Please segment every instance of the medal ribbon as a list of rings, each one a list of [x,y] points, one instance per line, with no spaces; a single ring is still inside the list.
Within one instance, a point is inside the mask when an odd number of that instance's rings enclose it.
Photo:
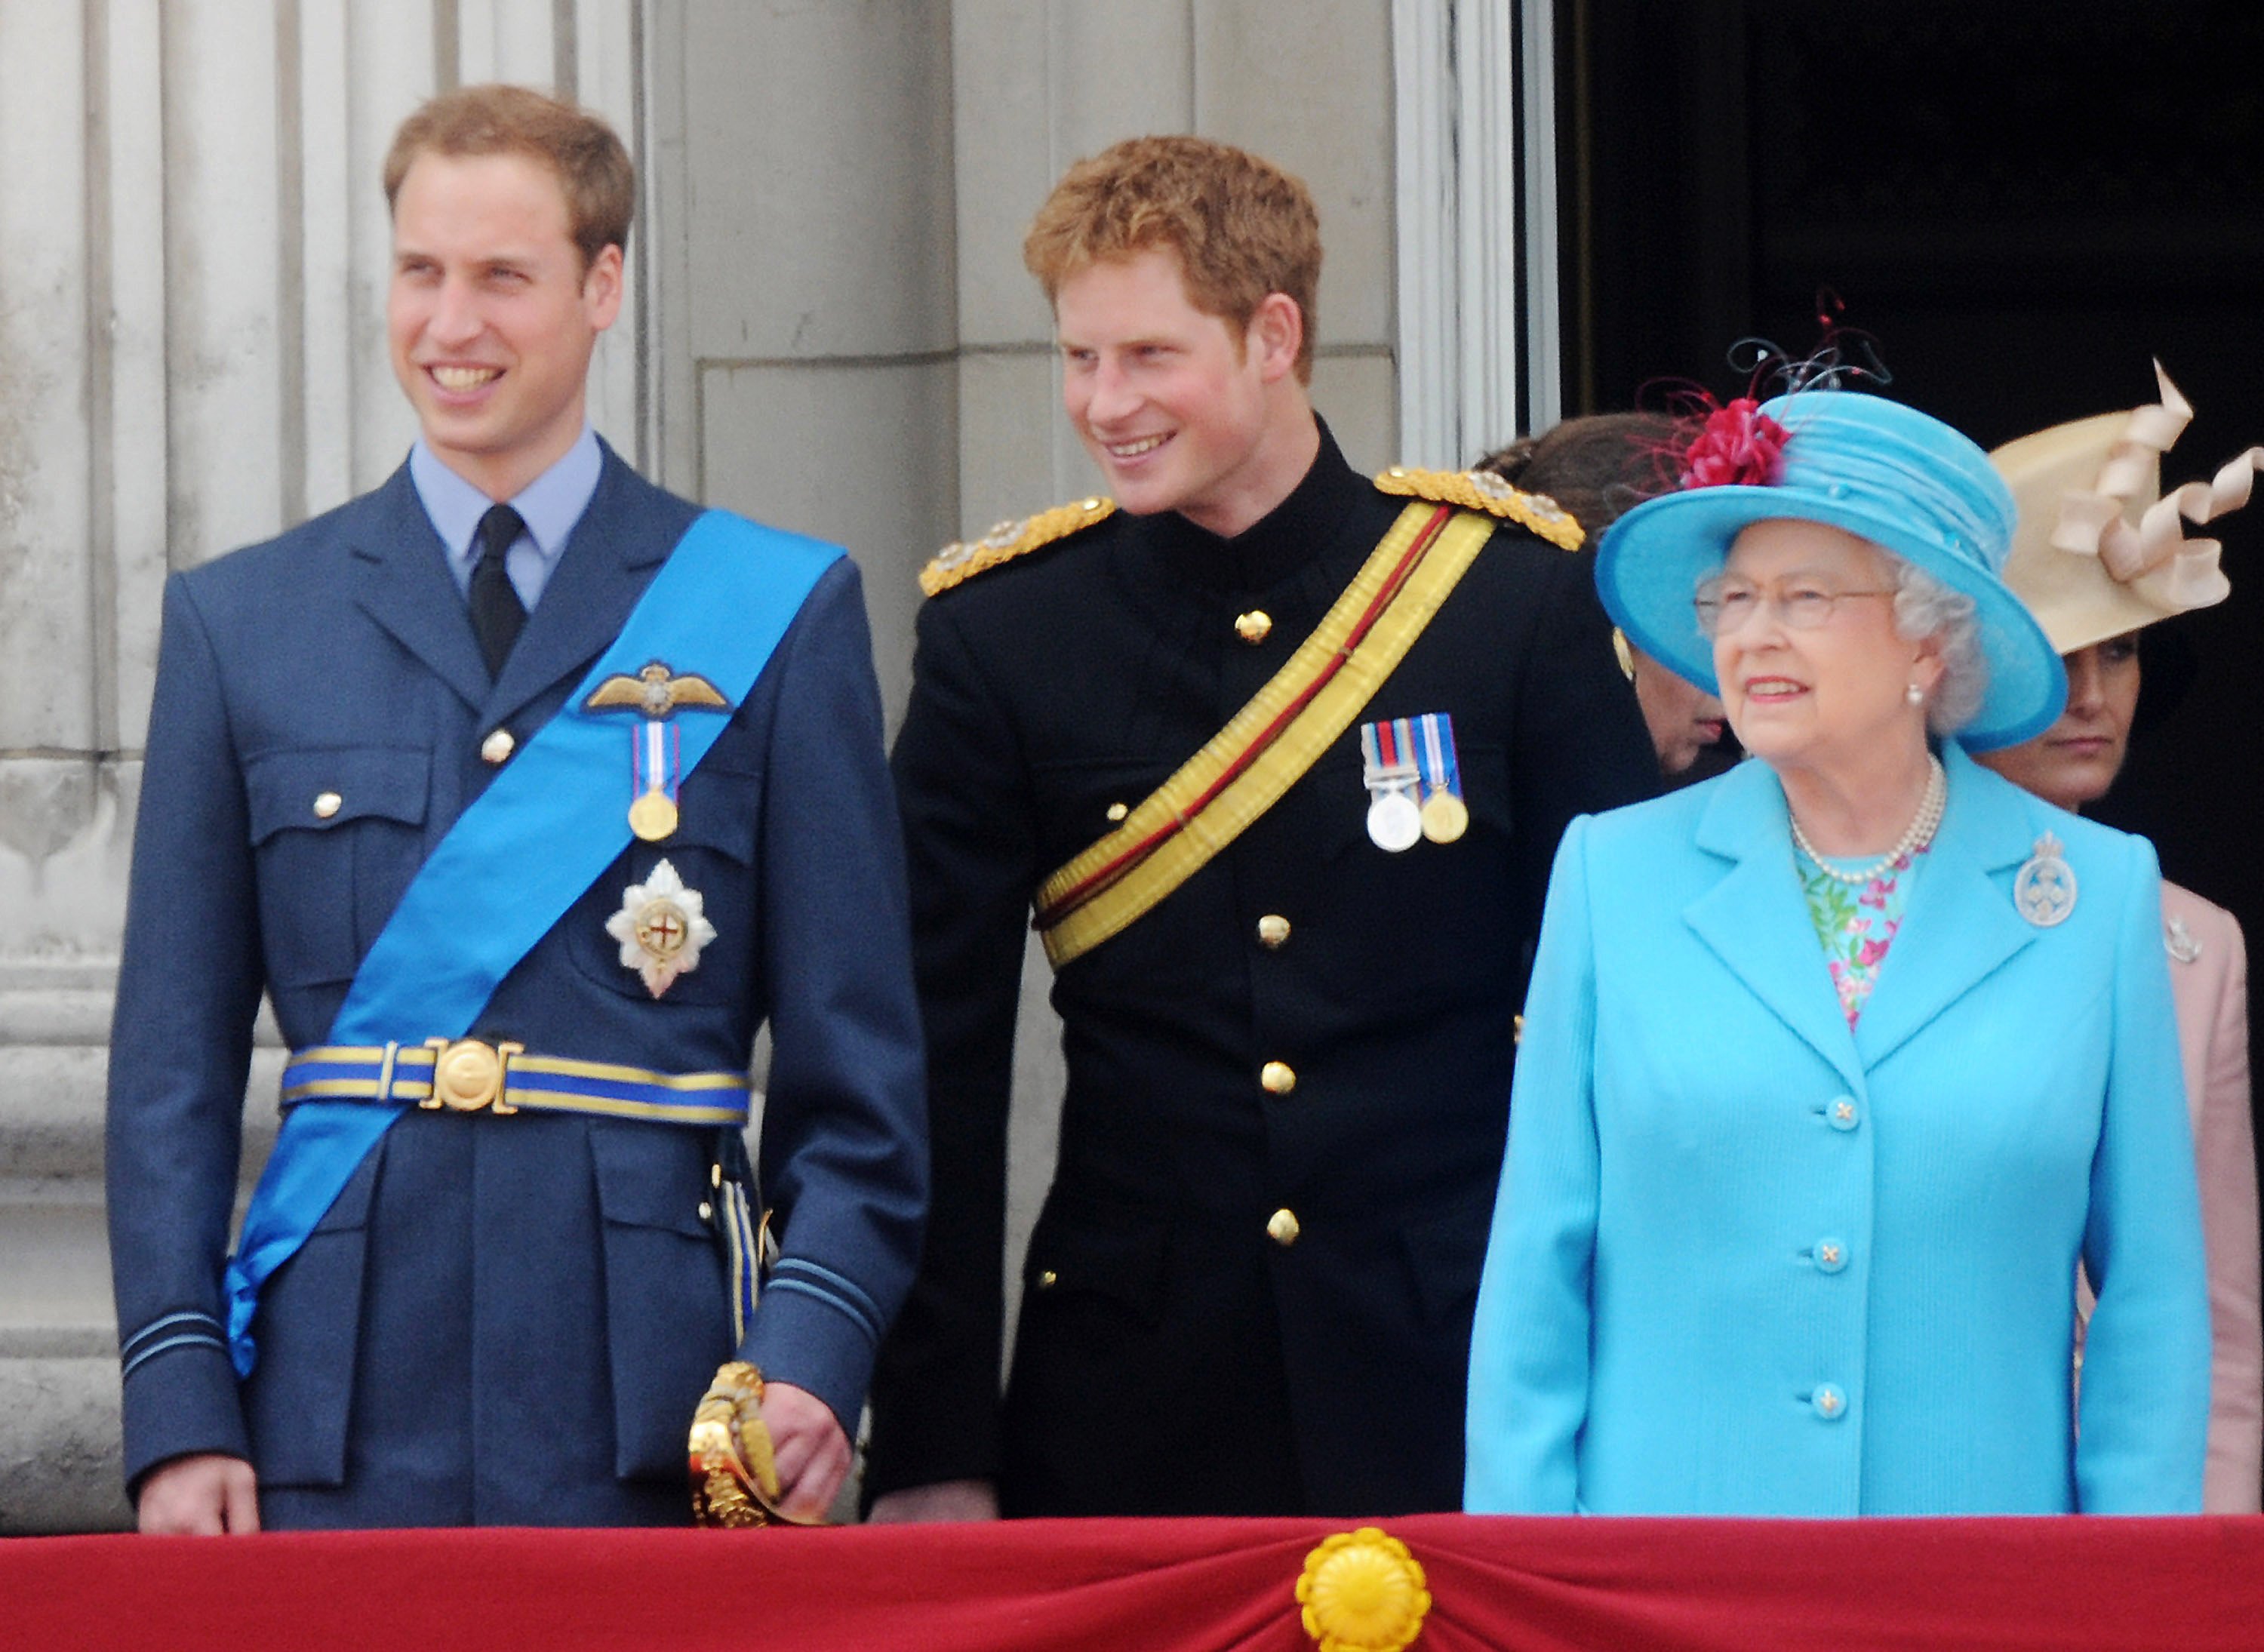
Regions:
[[[697,517],[645,590],[614,641],[556,713],[457,820],[427,859],[362,961],[325,1042],[336,1046],[418,1045],[431,1037],[460,1038],[474,1025],[498,984],[624,851],[630,836],[619,801],[619,721],[583,705],[599,684],[659,659],[694,662],[733,707],[742,702],[821,576],[844,554],[840,549],[711,510]],[[250,1332],[261,1284],[297,1250],[404,1106],[316,1099],[291,1107],[253,1195],[225,1281],[231,1351],[238,1375],[250,1375],[256,1355]],[[730,720],[730,709],[688,708],[679,718],[678,775],[694,768]]]
[[[632,735],[632,802],[643,796],[658,793],[673,804],[678,799],[683,771],[681,730],[671,714],[666,721],[649,718],[640,723]]]
[[[1426,795],[1446,792],[1459,799],[1462,795],[1452,731],[1451,713],[1427,714],[1421,719]]]
[[[1492,519],[1418,501],[1406,508],[1317,627],[1284,665],[1216,735],[1135,808],[1121,826],[1049,876],[1034,897],[1034,923],[1057,969],[1142,917],[1266,812],[1352,724],[1414,642],[1491,535]]]

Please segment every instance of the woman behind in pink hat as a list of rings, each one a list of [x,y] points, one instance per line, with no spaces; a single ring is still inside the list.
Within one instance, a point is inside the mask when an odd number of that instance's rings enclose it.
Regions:
[[[2122,764],[2141,689],[2139,631],[2155,621],[2221,600],[2228,591],[2213,542],[2183,538],[2179,508],[2205,522],[2245,497],[2260,449],[2231,463],[2217,485],[2195,484],[2159,502],[2159,461],[2192,414],[2165,375],[2159,404],[2053,426],[1997,448],[1991,460],[2013,489],[2020,515],[2004,579],[2028,605],[2062,656],[2070,684],[2065,712],[2032,740],[1983,755],[1977,760],[2039,796],[2078,814],[2107,793]],[[2260,1331],[2259,1200],[2252,1117],[2244,939],[2232,913],[2166,880],[2162,917],[2195,1149],[2206,1250],[2213,1351],[2204,1511],[2215,1513],[2257,1513],[2264,1456],[2264,1332]]]

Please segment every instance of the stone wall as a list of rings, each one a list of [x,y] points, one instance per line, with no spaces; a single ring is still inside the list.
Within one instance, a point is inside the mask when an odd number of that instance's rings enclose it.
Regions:
[[[501,76],[565,86],[634,132],[639,117],[635,0],[9,0],[0,6],[0,1532],[99,1528],[127,1518],[118,1475],[116,1344],[101,1216],[101,1080],[163,577],[277,530],[374,484],[400,463],[415,429],[388,366],[381,316],[390,228],[377,176],[393,127],[438,85]],[[630,453],[649,446],[637,417],[644,315],[634,300],[593,373],[593,417]],[[271,1139],[277,1051],[269,1034],[252,1075],[244,1164],[254,1173]]]

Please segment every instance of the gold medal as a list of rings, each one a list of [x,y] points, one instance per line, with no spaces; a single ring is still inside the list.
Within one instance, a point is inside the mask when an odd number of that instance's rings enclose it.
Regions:
[[[660,842],[671,837],[678,829],[679,815],[676,803],[662,790],[655,789],[639,795],[628,809],[628,819],[630,829],[639,839],[648,842]]]
[[[1421,805],[1421,828],[1424,837],[1436,844],[1452,844],[1464,835],[1469,824],[1469,811],[1463,801],[1450,791],[1441,789],[1433,793]]]

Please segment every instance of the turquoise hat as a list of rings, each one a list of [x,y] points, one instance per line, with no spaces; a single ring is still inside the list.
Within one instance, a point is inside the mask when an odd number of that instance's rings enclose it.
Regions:
[[[1980,447],[1946,424],[1911,408],[1866,393],[1815,388],[1780,396],[1754,409],[1749,402],[1716,413],[1691,451],[1680,489],[1641,504],[1615,522],[1600,541],[1595,574],[1604,606],[1634,645],[1693,684],[1716,693],[1711,641],[1700,630],[1692,602],[1700,582],[1720,569],[1738,533],[1760,520],[1790,518],[1818,522],[1862,537],[1974,599],[1988,680],[1980,710],[1956,738],[1971,750],[2014,745],[2043,731],[2058,716],[2065,698],[2064,670],[2042,628],[2000,578],[2016,522],[2014,498]]]

